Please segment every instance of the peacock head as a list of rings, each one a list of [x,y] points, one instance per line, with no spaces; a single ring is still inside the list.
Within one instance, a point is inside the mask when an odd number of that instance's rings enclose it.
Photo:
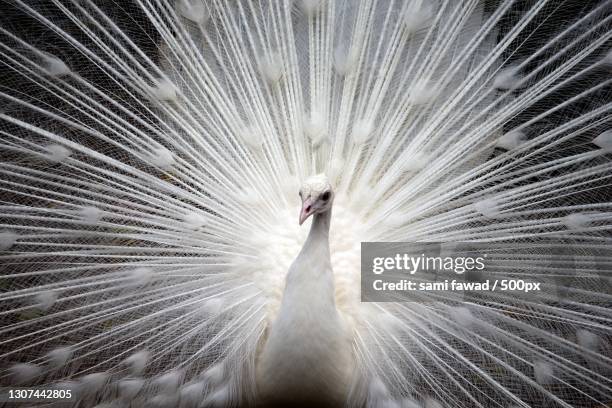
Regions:
[[[299,217],[299,224],[302,225],[306,219],[313,214],[324,213],[331,209],[334,195],[332,187],[327,177],[323,174],[318,174],[307,179],[300,189],[299,194],[302,201],[302,206]]]

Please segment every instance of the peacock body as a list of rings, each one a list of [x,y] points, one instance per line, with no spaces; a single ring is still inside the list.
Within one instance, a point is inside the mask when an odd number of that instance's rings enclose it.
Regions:
[[[277,317],[271,324],[261,353],[258,358],[256,378],[258,382],[257,390],[260,398],[270,404],[281,406],[295,406],[296,401],[305,406],[342,406],[348,397],[354,371],[350,329],[338,312],[335,303],[334,277],[330,260],[329,233],[333,189],[324,175],[308,179],[299,194],[304,201],[299,221],[301,225],[308,217],[313,216],[311,229],[302,249],[288,271],[283,296]]]
[[[260,0],[137,0],[123,4],[89,0],[9,1],[0,24],[0,158],[0,361],[0,384],[75,389],[74,406],[147,407],[243,406],[324,402],[331,406],[416,407],[604,406],[612,401],[610,254],[612,151],[610,83],[612,24],[609,1],[347,0],[264,1]],[[528,279],[544,282],[569,271],[537,267],[539,241],[552,238],[598,255],[578,257],[571,272],[583,285],[564,284],[562,299],[536,294],[518,297],[497,292],[481,302],[460,302],[420,292],[409,302],[360,302],[360,244],[369,241],[516,243],[523,249],[507,253],[507,266]],[[298,206],[327,192],[334,195],[304,226]],[[523,271],[517,259],[529,259],[530,268]]]

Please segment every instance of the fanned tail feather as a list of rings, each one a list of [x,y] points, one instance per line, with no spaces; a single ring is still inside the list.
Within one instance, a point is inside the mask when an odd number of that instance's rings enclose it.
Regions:
[[[266,327],[277,313],[287,271],[307,234],[296,224],[299,181],[314,173],[327,172],[337,189],[330,241],[338,307],[354,336],[354,353],[360,372],[348,401],[351,406],[596,406],[612,402],[610,338],[610,232],[612,228],[610,104],[610,2],[604,1],[583,9],[568,2],[542,1],[303,1],[137,0],[119,11],[90,0],[49,1],[48,7],[17,0],[9,7],[33,32],[12,26],[8,18],[0,27],[0,65],[7,76],[0,89],[0,218],[1,300],[0,360],[9,362],[0,373],[1,382],[78,388],[81,407],[106,402],[136,406],[231,406],[256,403],[255,361]],[[360,245],[361,241],[482,242],[521,244],[523,253],[504,252],[509,264],[521,256],[536,263],[541,254],[531,249],[543,239],[556,239],[597,255],[577,258],[573,272],[587,283],[580,287],[567,285],[564,301],[536,295],[517,297],[497,292],[482,302],[461,304],[437,295],[417,293],[412,302],[360,303]],[[518,271],[529,279],[546,281],[556,270],[537,268]],[[37,41],[36,30],[49,38]]]

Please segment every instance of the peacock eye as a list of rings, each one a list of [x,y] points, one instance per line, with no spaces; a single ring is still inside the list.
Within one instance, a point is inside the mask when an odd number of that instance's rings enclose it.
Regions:
[[[330,192],[328,191],[322,194],[321,198],[323,201],[327,201],[330,197]]]

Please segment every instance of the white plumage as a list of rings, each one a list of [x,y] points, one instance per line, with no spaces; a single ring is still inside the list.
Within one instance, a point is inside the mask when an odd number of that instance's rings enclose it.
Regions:
[[[71,388],[78,394],[75,406],[190,407],[298,404],[362,407],[600,406],[612,402],[610,331],[611,132],[609,2],[554,1],[244,0],[136,0],[119,5],[89,0],[14,1],[0,18],[0,303],[0,383]],[[368,241],[448,242],[486,241],[502,250],[507,270],[563,294],[518,296],[497,292],[479,302],[460,302],[430,293],[415,293],[411,302],[360,302],[360,243]],[[541,267],[538,245],[549,238],[577,250],[573,269]]]

